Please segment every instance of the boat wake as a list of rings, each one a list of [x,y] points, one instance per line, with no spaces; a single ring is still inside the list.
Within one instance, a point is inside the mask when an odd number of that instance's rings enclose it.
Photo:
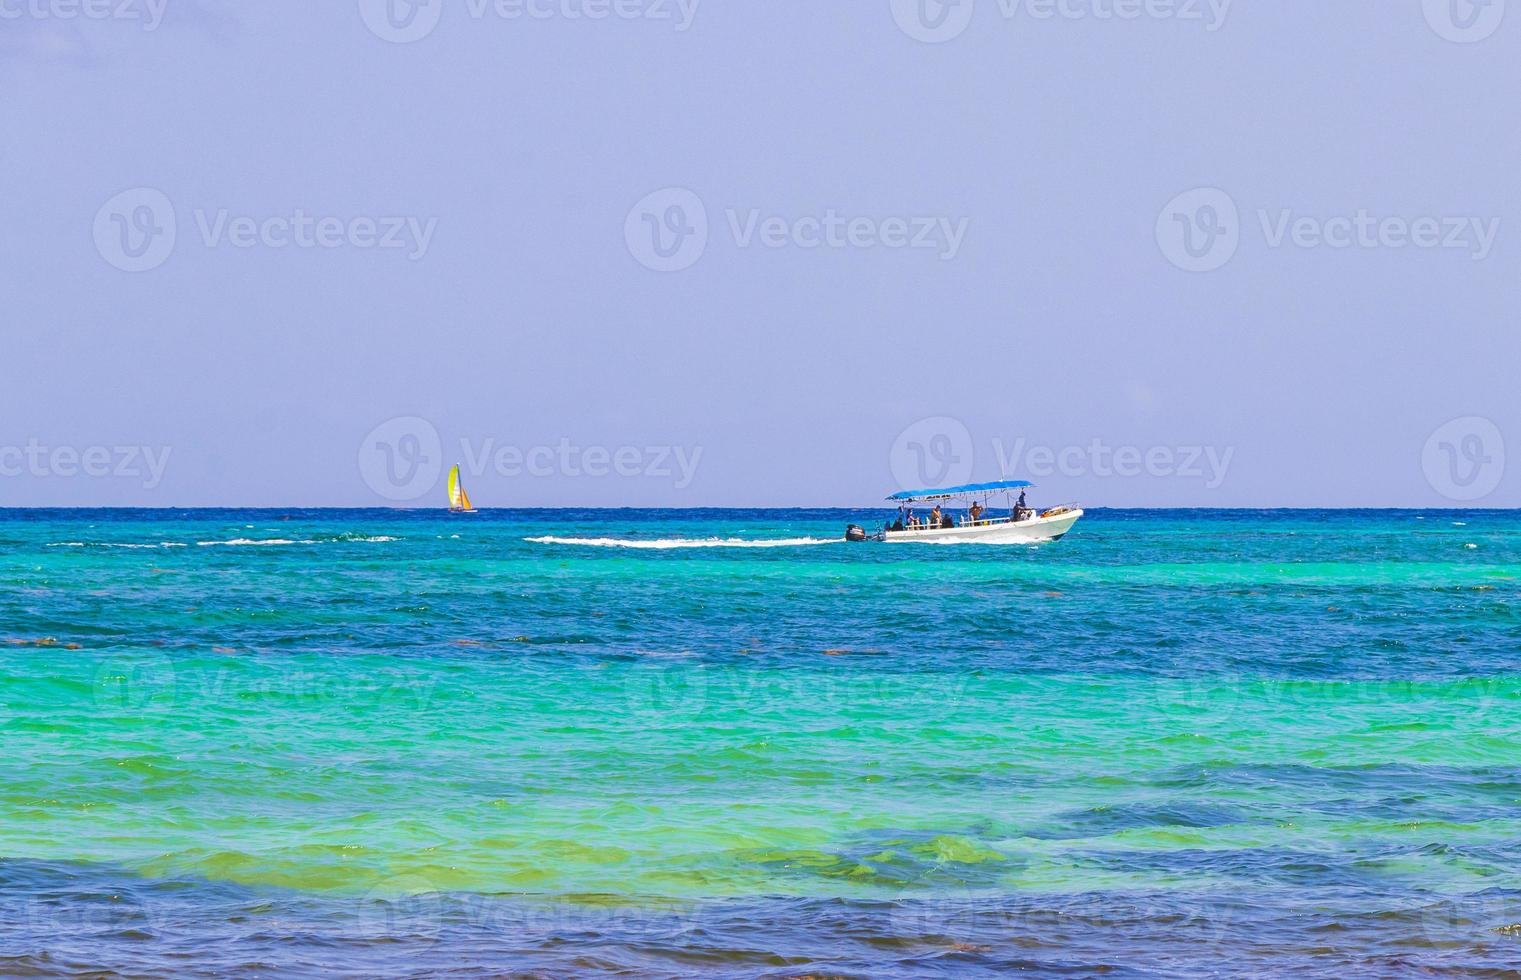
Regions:
[[[383,535],[362,535],[347,533],[336,536],[297,540],[286,538],[253,539],[249,538],[236,538],[229,540],[206,540],[194,542],[198,547],[259,547],[355,543],[382,543],[399,541],[398,537]],[[45,547],[54,548],[152,549],[187,548],[189,543],[168,541],[156,543],[96,542],[69,541],[49,543]]]
[[[728,538],[686,539],[676,538],[654,539],[587,538],[544,536],[524,539],[532,543],[594,547],[663,550],[689,548],[760,548],[797,547],[840,543],[843,539],[824,539],[809,537],[778,539],[744,539]]]

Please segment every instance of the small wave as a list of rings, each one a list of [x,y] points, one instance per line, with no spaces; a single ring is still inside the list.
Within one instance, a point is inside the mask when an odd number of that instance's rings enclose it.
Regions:
[[[216,546],[277,546],[303,544],[313,544],[317,542],[305,541],[298,541],[280,538],[272,539],[255,539],[240,538],[224,541],[200,541],[196,544],[201,547]]]
[[[186,547],[184,543],[174,542],[146,543],[89,542],[63,542],[61,543],[49,543],[46,547],[94,548],[145,549],[156,549]]]
[[[584,538],[545,536],[524,539],[531,543],[571,545],[593,547],[616,547],[636,549],[663,550],[687,548],[763,548],[808,546],[839,543],[843,538],[824,539],[809,537],[778,539],[742,539],[728,538],[688,539],[672,538],[647,540],[608,538]]]
[[[383,535],[363,535],[351,533],[347,533],[334,536],[299,540],[284,538],[258,539],[240,538],[222,541],[198,541],[198,545],[203,547],[214,546],[276,546],[357,543],[381,543],[399,541],[398,537]]]
[[[399,541],[398,537],[382,535],[369,536],[353,534],[344,534],[331,537],[305,540],[296,540],[284,538],[260,539],[239,538],[222,541],[198,541],[198,545],[203,547],[214,546],[271,546],[312,545],[341,543],[379,543]]]

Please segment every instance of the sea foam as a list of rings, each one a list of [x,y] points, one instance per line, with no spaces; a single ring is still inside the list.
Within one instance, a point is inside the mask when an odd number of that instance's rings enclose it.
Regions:
[[[653,550],[663,550],[687,548],[764,548],[808,546],[839,543],[843,538],[824,539],[811,537],[804,537],[781,539],[746,539],[726,538],[690,539],[670,538],[645,540],[612,538],[585,538],[544,536],[525,538],[530,543],[570,545],[593,547],[612,547]]]

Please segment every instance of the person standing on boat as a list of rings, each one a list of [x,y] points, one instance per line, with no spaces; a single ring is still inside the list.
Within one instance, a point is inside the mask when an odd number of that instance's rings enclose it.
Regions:
[[[975,523],[981,518],[983,511],[981,505],[974,500],[969,509],[970,520]]]
[[[937,503],[932,510],[930,517],[930,528],[938,528],[942,525],[941,508]]]
[[[1017,522],[1022,519],[1027,509],[1026,502],[1026,491],[1021,488],[1018,499],[1011,514],[1011,519]]]

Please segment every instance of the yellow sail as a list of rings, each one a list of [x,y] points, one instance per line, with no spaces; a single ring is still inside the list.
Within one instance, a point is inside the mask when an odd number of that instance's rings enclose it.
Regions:
[[[472,512],[474,509],[460,479],[460,467],[456,464],[450,471],[448,482],[449,509],[453,512]]]

